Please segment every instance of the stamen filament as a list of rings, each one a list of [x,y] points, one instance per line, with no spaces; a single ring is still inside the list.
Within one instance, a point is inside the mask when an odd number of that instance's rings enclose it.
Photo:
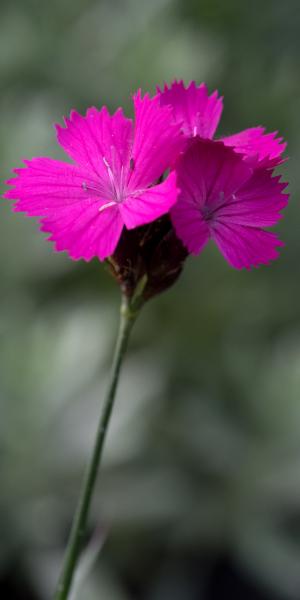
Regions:
[[[117,202],[116,201],[112,201],[110,202],[109,202],[103,205],[99,208],[99,212],[101,212],[107,208],[108,208],[117,204]]]

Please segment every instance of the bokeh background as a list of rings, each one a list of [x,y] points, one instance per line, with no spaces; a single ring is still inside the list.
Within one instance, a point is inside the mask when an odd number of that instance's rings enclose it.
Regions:
[[[277,264],[249,272],[233,271],[211,244],[198,259],[189,259],[177,286],[148,304],[136,327],[123,374],[92,513],[90,554],[105,541],[97,562],[76,596],[82,600],[300,600],[300,250],[299,171],[300,13],[298,0],[219,0],[104,0],[100,1],[78,0],[0,0],[0,148],[1,182],[23,158],[42,155],[64,158],[56,144],[53,125],[73,108],[83,111],[89,106],[106,104],[112,111],[121,105],[131,114],[130,94],[138,87],[154,92],[156,85],[177,78],[207,82],[211,91],[217,87],[226,99],[220,135],[259,124],[278,130],[288,141],[289,162],[282,169],[290,185],[291,201],[278,230],[286,245]],[[1,201],[0,240],[0,597],[6,600],[45,600],[51,597],[105,388],[117,323],[119,291],[103,265],[96,261],[74,263],[63,254],[54,254],[33,221],[11,212],[8,201]]]

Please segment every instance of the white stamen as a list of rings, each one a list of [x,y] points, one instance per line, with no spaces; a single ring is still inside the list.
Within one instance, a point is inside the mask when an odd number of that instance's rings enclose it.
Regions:
[[[117,181],[114,175],[114,174],[113,170],[105,157],[103,155],[103,161],[105,166],[106,166],[109,178],[113,193],[118,201],[122,201],[123,176],[123,167],[121,167],[120,180],[120,182]],[[112,158],[114,162],[114,155],[112,151]]]
[[[110,201],[112,202],[109,202],[103,205],[99,208],[99,212],[101,212],[107,208],[108,208],[117,204],[118,203],[114,201]]]
[[[193,131],[193,137],[196,137],[197,135],[197,126],[194,126]]]
[[[106,158],[104,157],[103,156],[103,161],[107,169],[107,170],[111,184],[113,187],[113,189],[115,189],[114,180],[114,178],[112,170]]]

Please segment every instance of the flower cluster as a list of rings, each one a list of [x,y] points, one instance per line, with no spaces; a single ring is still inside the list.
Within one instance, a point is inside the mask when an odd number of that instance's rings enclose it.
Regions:
[[[178,254],[179,268],[188,253],[199,254],[209,239],[213,239],[227,261],[237,269],[254,267],[276,258],[282,242],[267,228],[277,223],[288,200],[279,176],[274,176],[274,168],[283,162],[282,155],[286,146],[276,133],[266,134],[263,127],[255,127],[215,141],[214,137],[222,112],[222,100],[216,91],[210,96],[205,83],[198,86],[193,82],[186,88],[183,82],[175,82],[159,90],[154,97],[138,92],[133,96],[134,120],[126,118],[120,108],[111,116],[107,109],[90,108],[84,117],[73,111],[63,127],[57,126],[57,140],[73,162],[66,163],[46,158],[36,158],[24,161],[25,167],[14,170],[17,176],[6,182],[12,187],[5,194],[6,198],[18,200],[13,209],[39,218],[42,230],[49,233],[57,251],[67,251],[73,260],[109,259],[112,265],[117,265],[113,257],[118,257],[117,273],[126,255],[126,239],[130,240],[131,265],[138,250],[144,265],[142,271],[150,268],[142,249],[154,230],[158,245],[164,242],[164,261],[167,255],[175,273],[174,256]],[[157,237],[160,227],[164,233]]]

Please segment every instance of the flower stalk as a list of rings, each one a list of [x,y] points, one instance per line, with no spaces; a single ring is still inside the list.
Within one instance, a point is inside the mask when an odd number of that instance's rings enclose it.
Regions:
[[[114,403],[121,367],[126,351],[130,334],[136,318],[143,303],[142,294],[146,281],[142,281],[134,296],[130,299],[123,294],[121,303],[120,314],[119,329],[114,353],[109,383],[99,422],[93,449],[90,460],[87,466],[85,475],[66,550],[63,566],[54,597],[54,600],[68,600],[71,589],[72,583],[82,548],[83,540],[85,535],[91,502],[95,486],[97,476],[103,453],[104,442],[106,437]]]

